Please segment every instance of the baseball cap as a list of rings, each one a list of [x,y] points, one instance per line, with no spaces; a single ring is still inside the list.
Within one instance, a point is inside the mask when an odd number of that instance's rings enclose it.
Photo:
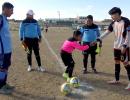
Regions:
[[[29,15],[34,15],[34,14],[33,10],[30,10],[26,13]]]

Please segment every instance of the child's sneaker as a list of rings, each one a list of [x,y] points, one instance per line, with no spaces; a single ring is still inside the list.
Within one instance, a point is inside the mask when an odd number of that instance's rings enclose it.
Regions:
[[[32,68],[29,64],[27,71],[30,72],[32,71]]]
[[[67,83],[70,83],[71,78],[67,78]]]
[[[130,82],[126,88],[124,89],[129,90],[130,90]]]
[[[111,81],[109,81],[108,84],[116,85],[121,83],[120,82],[115,80]]]
[[[38,67],[38,71],[45,72],[45,68],[43,67]]]
[[[66,78],[66,81],[69,77],[68,73],[63,73],[63,75],[62,75],[65,80]]]

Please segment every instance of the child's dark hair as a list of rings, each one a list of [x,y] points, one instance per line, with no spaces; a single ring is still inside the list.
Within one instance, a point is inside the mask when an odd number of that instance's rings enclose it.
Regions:
[[[116,7],[113,7],[108,13],[111,15],[118,13],[120,16],[122,12],[120,8]]]
[[[77,37],[78,36],[82,36],[82,33],[78,30],[77,30],[73,32],[73,37],[76,36]]]
[[[6,9],[4,8],[11,9],[15,7],[10,3],[8,2],[5,2],[2,6],[2,10]]]
[[[87,18],[88,19],[89,19],[93,20],[93,16],[92,15],[88,15]]]

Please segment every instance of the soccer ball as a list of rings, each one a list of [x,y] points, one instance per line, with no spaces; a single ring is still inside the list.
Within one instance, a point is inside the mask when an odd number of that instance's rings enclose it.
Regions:
[[[74,87],[75,88],[79,87],[80,86],[80,82],[78,78],[76,77],[74,77],[70,79],[70,85]]]
[[[65,95],[67,95],[71,93],[71,91],[72,91],[69,83],[65,83],[61,85],[61,92]]]

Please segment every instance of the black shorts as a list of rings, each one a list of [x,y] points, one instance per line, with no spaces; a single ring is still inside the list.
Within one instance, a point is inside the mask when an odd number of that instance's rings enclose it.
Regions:
[[[83,51],[83,55],[88,54],[95,54],[96,56],[97,43],[95,46],[91,46],[88,50]],[[83,45],[89,45],[90,47],[90,43],[88,42],[84,42]]]
[[[63,62],[65,66],[67,66],[73,63],[74,64],[75,63],[72,57],[72,54],[68,53],[64,51],[61,51],[61,54],[60,54]]]
[[[119,60],[123,62],[126,61],[130,61],[130,58],[129,49],[128,47],[125,54],[120,53],[122,52],[120,51],[122,50],[114,49],[114,58],[115,60]]]

